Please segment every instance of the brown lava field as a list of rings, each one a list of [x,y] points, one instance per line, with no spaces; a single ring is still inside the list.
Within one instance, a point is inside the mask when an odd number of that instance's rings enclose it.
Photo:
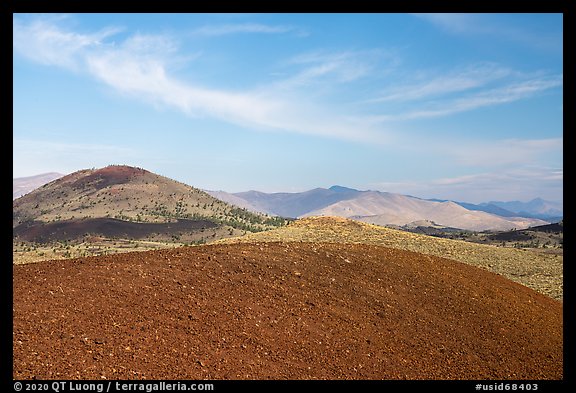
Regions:
[[[443,258],[367,244],[346,244],[281,242],[197,246],[13,266],[13,345],[14,349],[13,378],[18,379],[436,379],[563,379],[562,303],[486,270]]]

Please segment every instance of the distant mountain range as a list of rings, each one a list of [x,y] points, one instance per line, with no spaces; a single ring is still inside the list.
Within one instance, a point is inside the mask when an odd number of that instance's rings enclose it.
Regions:
[[[509,202],[503,202],[493,201],[486,204],[496,206],[518,214],[523,216],[540,218],[553,220],[554,222],[563,217],[563,205],[560,203],[544,200],[540,198],[536,198],[528,202],[513,201]]]
[[[528,202],[491,202],[476,204],[435,199],[428,200],[406,195],[376,191],[363,191],[336,185],[329,188],[316,188],[308,191],[293,193],[267,193],[256,191],[229,193],[222,191],[206,191],[212,197],[238,207],[244,208],[252,212],[284,217],[297,218],[313,216],[337,216],[380,225],[395,225],[400,226],[411,225],[416,222],[432,222],[436,225],[476,231],[521,229],[559,221],[563,215],[562,204],[544,200],[537,198]],[[28,192],[30,187],[38,187],[50,181],[50,177],[60,177],[64,175],[49,173],[27,178],[14,179],[14,196],[28,185]]]
[[[557,222],[563,218],[563,205],[557,202],[547,201],[540,198],[536,198],[528,202],[513,201],[507,202],[503,202],[493,201],[485,203],[475,204],[463,202],[454,202],[467,209],[478,211],[482,211],[498,215],[504,217],[516,217],[518,216],[532,218],[536,218],[552,222]],[[430,199],[432,201],[445,202],[448,200]]]
[[[556,210],[542,210],[541,204],[526,203],[520,207],[529,210],[523,214],[503,208],[497,201],[484,204],[475,204],[442,200],[428,200],[405,195],[375,191],[362,191],[341,186],[333,186],[327,189],[318,188],[298,193],[266,193],[255,191],[233,193],[206,191],[213,196],[227,202],[241,206],[249,210],[279,216],[296,218],[314,216],[338,216],[380,225],[408,225],[414,222],[423,221],[433,222],[443,226],[477,231],[521,229],[551,222],[536,216],[545,212],[552,212],[554,216],[542,215],[543,218],[557,217],[562,215],[561,208]],[[559,206],[551,202],[543,201],[546,206]]]

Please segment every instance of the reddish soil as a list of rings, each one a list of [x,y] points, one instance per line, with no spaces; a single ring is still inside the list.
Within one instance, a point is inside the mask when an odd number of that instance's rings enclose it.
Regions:
[[[371,245],[304,243],[256,243],[191,247],[14,266],[13,375],[14,379],[144,379],[563,379],[562,303],[487,271],[445,259]]]
[[[68,184],[73,188],[82,189],[94,184],[96,189],[100,189],[113,184],[121,184],[129,182],[132,178],[150,173],[144,169],[121,165],[111,165],[106,167],[95,170],[86,169],[66,175],[56,180],[55,183],[64,184]]]
[[[133,177],[141,176],[149,172],[143,169],[120,165],[112,165],[94,171],[90,174],[81,178],[73,183],[72,182],[72,187],[77,188],[83,188],[91,185],[96,189],[101,189],[111,185],[128,183]]]

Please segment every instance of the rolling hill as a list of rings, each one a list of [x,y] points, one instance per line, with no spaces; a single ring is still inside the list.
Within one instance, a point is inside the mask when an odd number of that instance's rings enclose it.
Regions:
[[[525,228],[536,225],[546,224],[546,222],[538,219],[519,217],[504,217],[480,211],[469,210],[454,202],[433,202],[411,197],[396,194],[378,193],[369,192],[353,200],[340,202],[318,211],[311,212],[304,216],[333,215],[352,218],[361,221],[379,225],[406,225],[415,221],[428,220],[443,226],[473,231],[496,230],[510,230],[516,228]]]
[[[94,380],[130,379],[191,380],[222,379],[298,379],[541,380],[563,380],[563,320],[562,303],[488,271],[443,258],[374,245],[318,242],[254,242],[186,247],[13,266],[13,379],[82,379]]]
[[[198,189],[139,168],[118,165],[97,169],[81,170],[55,180],[13,201],[13,233],[17,239],[42,243],[56,240],[77,239],[90,235],[141,238],[153,238],[187,237],[191,240],[205,240],[268,229],[281,224],[283,220],[247,211],[220,201]]]
[[[537,246],[544,245],[547,247],[563,247],[563,221],[556,223],[533,227],[528,229],[502,232],[487,235],[489,240],[500,242],[515,242]]]
[[[365,244],[382,246],[450,259],[475,266],[506,277],[514,281],[527,286],[539,292],[557,299],[563,299],[563,259],[561,255],[549,254],[520,249],[498,247],[493,245],[476,244],[460,240],[446,239],[428,236],[337,217],[309,217],[295,221],[286,226],[265,232],[249,234],[245,236],[220,240],[215,243],[288,242],[326,242],[344,244]]]

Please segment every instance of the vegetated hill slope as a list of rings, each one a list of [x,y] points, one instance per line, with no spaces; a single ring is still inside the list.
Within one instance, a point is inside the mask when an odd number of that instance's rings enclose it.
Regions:
[[[303,216],[334,216],[345,217],[379,225],[405,225],[415,221],[424,220],[429,220],[444,226],[469,230],[480,231],[489,229],[494,230],[507,230],[515,228],[524,228],[535,225],[547,224],[543,221],[531,218],[509,217],[503,217],[480,211],[471,211],[453,202],[435,202],[398,194],[368,191],[352,199],[340,201],[324,208],[307,213]]]
[[[299,242],[321,242],[373,244],[447,258],[477,266],[506,277],[556,299],[562,299],[563,289],[563,256],[532,252],[525,250],[477,244],[456,240],[444,239],[397,230],[336,217],[311,217],[292,222],[287,226],[273,230],[219,241],[219,243],[292,241]]]
[[[59,173],[54,172],[50,172],[33,176],[17,178],[13,178],[13,200],[32,191],[37,188],[64,175]]]
[[[493,233],[485,235],[489,240],[507,242],[517,242],[520,244],[526,244],[531,245],[534,247],[563,247],[563,221],[559,221],[561,222],[533,227],[528,229]]]
[[[268,229],[281,223],[282,220],[253,213],[230,205],[218,200],[198,189],[142,169],[126,166],[110,166],[100,169],[81,170],[53,181],[14,201],[13,206],[13,231],[25,240],[44,241],[58,239],[65,235],[73,237],[82,236],[82,226],[105,228],[112,226],[118,227],[127,222],[144,224],[173,223],[178,221],[191,224],[190,230],[195,230],[195,221],[209,221],[221,227],[228,226],[244,231],[254,231]],[[108,233],[99,233],[105,237]]]
[[[561,303],[493,273],[442,258],[366,244],[291,243],[211,245],[14,266],[13,375],[15,379],[346,379],[527,379],[563,379],[563,324]]]
[[[531,231],[544,232],[563,234],[563,220],[559,221],[560,222],[539,226],[538,226],[530,228]]]

